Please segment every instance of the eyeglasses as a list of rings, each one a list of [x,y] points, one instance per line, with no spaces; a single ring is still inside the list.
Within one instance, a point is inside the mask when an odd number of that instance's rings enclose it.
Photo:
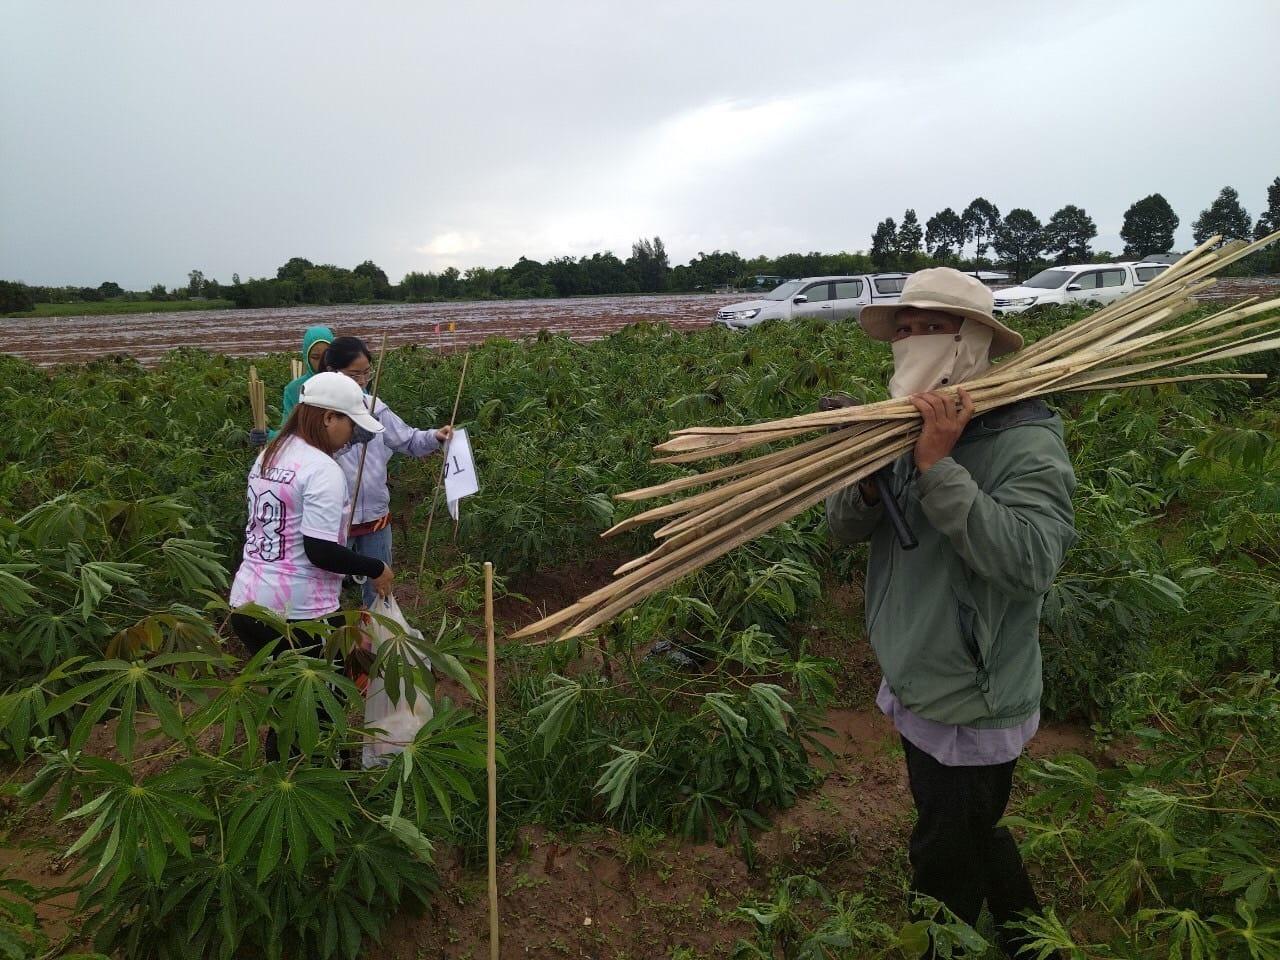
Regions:
[[[362,370],[343,370],[342,372],[347,376],[352,379],[362,383],[367,382],[372,374],[372,368],[366,368]]]

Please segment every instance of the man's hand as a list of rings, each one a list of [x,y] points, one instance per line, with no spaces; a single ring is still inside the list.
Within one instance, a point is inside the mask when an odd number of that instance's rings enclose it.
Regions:
[[[914,457],[917,468],[923,475],[939,460],[949,456],[962,433],[974,414],[974,406],[971,398],[963,387],[958,387],[959,403],[944,394],[932,392],[910,396],[910,401],[920,413],[923,421],[923,431],[915,446]]]
[[[392,569],[389,565],[384,562],[384,567],[382,573],[377,577],[372,580],[372,586],[379,597],[388,597],[391,593],[394,577]]]
[[[249,442],[252,447],[262,447],[268,442],[269,436],[268,431],[264,429],[260,430],[256,428],[250,431],[249,436]]]
[[[452,426],[446,426],[435,431],[435,436],[438,442],[442,443],[447,443],[453,436],[454,430]]]

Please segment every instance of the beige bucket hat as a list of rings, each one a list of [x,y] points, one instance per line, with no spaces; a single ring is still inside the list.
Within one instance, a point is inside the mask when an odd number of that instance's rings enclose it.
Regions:
[[[952,268],[939,267],[917,271],[905,281],[898,303],[865,306],[858,321],[866,333],[875,340],[892,341],[896,328],[896,313],[905,308],[937,310],[991,327],[993,334],[989,354],[991,359],[1021,349],[1023,337],[994,318],[993,311],[993,296],[991,290],[975,278]]]

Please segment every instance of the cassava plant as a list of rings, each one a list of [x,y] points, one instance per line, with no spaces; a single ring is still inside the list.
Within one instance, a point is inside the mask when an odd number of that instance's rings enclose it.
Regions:
[[[82,930],[101,950],[136,957],[316,956],[353,958],[399,906],[424,901],[437,882],[431,865],[434,842],[451,837],[458,819],[457,803],[475,803],[474,779],[484,763],[483,727],[475,718],[444,701],[405,751],[383,769],[353,770],[344,759],[358,753],[364,731],[349,718],[359,713],[362,696],[330,660],[289,651],[273,658],[269,647],[246,661],[205,651],[159,653],[143,648],[117,659],[72,658],[54,670],[63,692],[42,697],[37,720],[46,724],[65,717],[71,730],[64,740],[42,737],[34,745],[41,766],[20,795],[82,831],[64,854],[77,867]],[[369,668],[392,691],[433,687],[425,661],[474,691],[464,662],[475,655],[471,642],[444,621],[433,640],[420,642],[403,635],[385,645]],[[284,760],[266,763],[258,739],[263,728],[274,731]],[[328,634],[325,645],[350,647],[349,623]]]

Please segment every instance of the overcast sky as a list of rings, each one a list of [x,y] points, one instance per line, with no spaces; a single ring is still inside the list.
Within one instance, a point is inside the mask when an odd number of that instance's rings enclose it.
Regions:
[[[610,249],[625,257],[634,238],[661,235],[674,263],[717,248],[752,254],[866,249],[877,221],[913,206],[920,218],[984,195],[1003,211],[1025,205],[1044,220],[1066,202],[1084,206],[1099,225],[1098,247],[1116,249],[1124,208],[1149,192],[1163,192],[1182,219],[1178,243],[1188,245],[1193,218],[1229,183],[1255,218],[1280,167],[1280,0],[1040,3],[869,2],[475,2],[147,2],[0,0],[0,278],[47,284],[178,285],[193,266],[221,282],[270,274],[291,255],[349,266],[371,257],[397,282],[406,271],[499,264]]]

